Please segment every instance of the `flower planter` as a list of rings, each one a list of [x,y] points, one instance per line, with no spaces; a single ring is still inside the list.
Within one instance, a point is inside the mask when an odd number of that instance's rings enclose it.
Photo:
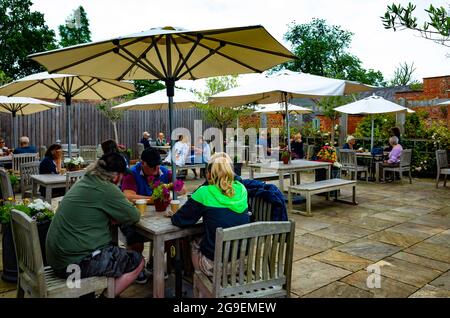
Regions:
[[[288,157],[284,157],[283,156],[282,161],[284,164],[289,164],[290,160],[290,158]]]
[[[167,208],[170,203],[170,201],[154,200],[155,210],[158,212],[162,212],[166,211]]]
[[[17,281],[17,262],[13,238],[12,233],[12,229],[10,224],[2,224],[3,235],[2,236],[2,251],[3,271],[2,278],[4,281],[16,283]],[[38,224],[38,232],[44,266],[47,266],[45,247],[45,242],[48,230],[51,222],[49,221],[45,221]]]

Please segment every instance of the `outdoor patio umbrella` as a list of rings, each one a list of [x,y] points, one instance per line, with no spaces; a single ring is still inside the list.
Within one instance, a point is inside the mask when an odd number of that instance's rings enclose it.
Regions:
[[[261,72],[276,65],[295,59],[294,55],[280,43],[271,36],[262,26],[248,26],[232,28],[191,31],[172,27],[156,28],[142,32],[99,42],[94,42],[36,54],[29,56],[34,60],[45,66],[52,73],[65,72],[69,73],[96,76],[118,80],[127,79],[153,79],[165,81],[169,106],[169,129],[172,134],[174,85],[177,80],[184,79],[196,79],[214,76],[257,72]],[[173,161],[173,181],[175,181],[175,166]]]
[[[14,97],[0,96],[0,112],[7,112],[11,113],[12,117],[13,134],[12,135],[12,144],[15,148],[17,144],[18,132],[17,115],[26,115],[58,107],[59,105],[52,103],[32,98],[26,97]]]
[[[373,149],[374,139],[374,121],[373,114],[389,113],[404,112],[415,112],[407,108],[392,102],[374,94],[374,95],[368,97],[339,107],[333,108],[339,112],[349,114],[362,114],[371,116],[371,149]]]
[[[71,158],[71,146],[72,142],[71,129],[71,103],[73,99],[105,100],[122,95],[131,93],[135,91],[133,84],[119,81],[88,76],[82,76],[62,74],[49,74],[45,72],[30,75],[0,87],[0,95],[13,96],[31,96],[35,98],[42,98],[55,100],[58,99],[65,99],[67,110],[67,128],[68,154]]]
[[[134,99],[113,107],[113,109],[122,110],[153,110],[158,109],[160,110],[168,107],[168,101],[166,91],[167,90],[163,89],[153,93]],[[182,89],[174,88],[174,97],[173,101],[175,106],[178,108],[188,108],[201,103],[201,102],[195,94],[186,90]]]
[[[254,103],[258,104],[279,103],[284,103],[287,113],[288,103],[291,98],[314,98],[328,96],[339,96],[359,92],[372,90],[374,87],[356,82],[330,78],[304,73],[294,72],[287,70],[283,70],[271,76],[264,76],[252,83],[245,85],[233,88],[210,97],[209,103],[218,106],[236,106]],[[289,116],[286,116],[287,127],[289,127]],[[290,133],[288,129],[287,134],[289,141]],[[290,144],[288,148],[290,151]]]

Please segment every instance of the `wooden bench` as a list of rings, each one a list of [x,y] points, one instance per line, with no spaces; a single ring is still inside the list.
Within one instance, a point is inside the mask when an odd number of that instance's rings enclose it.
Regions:
[[[280,180],[279,179],[279,174],[275,173],[262,173],[264,174],[254,175],[253,180],[264,181]],[[291,174],[287,173],[285,175],[284,173],[284,178],[289,178]]]
[[[345,186],[352,186],[352,201],[343,200],[338,198],[338,191],[335,191],[335,201],[356,205],[356,180],[348,180],[336,178],[337,179],[329,179],[321,181],[316,182],[297,185],[293,186],[289,186],[288,191],[288,211],[308,216],[312,216],[311,209],[311,196],[315,194],[327,192],[340,189]],[[298,210],[294,210],[292,206],[292,198],[293,194],[298,194],[303,195],[306,199],[306,212]],[[329,198],[329,193],[327,193],[327,201]]]

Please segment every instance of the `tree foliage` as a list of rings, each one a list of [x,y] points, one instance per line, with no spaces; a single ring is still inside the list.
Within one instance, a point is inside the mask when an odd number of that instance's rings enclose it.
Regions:
[[[247,106],[231,107],[214,106],[207,104],[200,104],[196,106],[202,110],[206,120],[215,125],[224,132],[226,128],[232,126],[238,117],[247,115],[251,113],[251,108]],[[237,76],[224,76],[220,77],[214,77],[206,80],[207,89],[203,92],[196,92],[202,101],[206,103],[209,97],[237,86]]]
[[[115,141],[119,144],[117,125],[118,122],[123,118],[124,112],[125,111],[114,109],[112,107],[124,102],[125,102],[125,100],[121,100],[117,99],[118,100],[108,100],[98,105],[97,108],[105,117],[109,119],[113,126],[114,133],[115,137]]]
[[[58,29],[60,38],[59,43],[60,47],[66,47],[78,44],[90,42],[91,40],[91,32],[89,28],[89,21],[85,10],[81,5],[78,8],[74,10],[72,14],[66,19],[66,23],[63,25],[59,25]]]
[[[292,23],[284,38],[291,43],[294,54],[300,59],[289,62],[281,66],[294,71],[298,71],[323,76],[342,79],[358,81],[366,84],[377,85],[385,85],[382,72],[371,69],[366,70],[362,66],[361,60],[347,51],[350,46],[353,34],[351,32],[344,30],[339,26],[333,26],[327,25],[326,21],[322,19],[313,19],[311,23],[299,24]]]
[[[444,7],[436,7],[430,4],[429,8],[424,11],[428,13],[428,20],[419,24],[418,19],[414,14],[416,7],[417,6],[409,2],[407,6],[403,6],[400,4],[393,4],[388,6],[384,16],[381,18],[386,29],[393,29],[394,31],[408,29],[418,31],[422,37],[433,41],[442,45],[450,47],[450,18],[447,11]]]
[[[134,83],[136,90],[134,94],[135,98],[143,96],[150,94],[154,92],[165,88],[165,86],[161,81],[153,80],[135,80]]]
[[[413,79],[413,73],[414,73],[416,69],[413,62],[409,64],[405,62],[399,65],[394,72],[394,76],[392,80],[391,81],[391,86],[400,86],[407,85],[415,83],[417,83],[418,82]]]
[[[44,70],[39,64],[26,57],[30,54],[56,48],[54,30],[49,29],[45,22],[43,14],[36,11],[31,11],[32,2],[29,0],[0,0],[0,24],[1,28],[0,37],[0,68],[5,74],[9,78],[15,79],[37,72]]]
[[[334,141],[335,130],[334,129],[337,120],[342,114],[334,110],[334,108],[350,103],[354,100],[351,96],[330,96],[328,97],[324,97],[319,100],[317,104],[321,110],[323,115],[331,120],[332,126],[330,140]]]

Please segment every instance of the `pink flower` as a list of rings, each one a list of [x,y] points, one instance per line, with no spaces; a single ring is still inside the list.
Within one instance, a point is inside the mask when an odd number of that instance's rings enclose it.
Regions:
[[[158,179],[154,181],[153,184],[153,188],[154,188],[158,187],[161,183],[162,182]]]
[[[173,186],[174,190],[177,192],[181,191],[184,185],[184,182],[181,180],[176,180]]]

